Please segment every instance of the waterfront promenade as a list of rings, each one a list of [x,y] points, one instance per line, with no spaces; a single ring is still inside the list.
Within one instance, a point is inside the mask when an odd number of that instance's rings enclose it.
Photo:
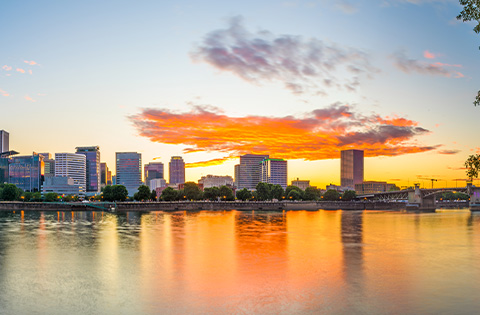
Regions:
[[[279,201],[275,202],[267,201],[176,201],[168,202],[164,201],[162,202],[87,202],[89,203],[78,202],[0,202],[0,211],[24,210],[27,211],[85,211],[138,211],[142,212],[157,211],[189,211],[212,210],[237,210],[241,211],[260,210],[272,211],[295,210],[375,210],[401,210],[406,209],[406,202],[372,201]],[[461,208],[468,207],[468,202],[445,202],[437,205],[437,208]]]

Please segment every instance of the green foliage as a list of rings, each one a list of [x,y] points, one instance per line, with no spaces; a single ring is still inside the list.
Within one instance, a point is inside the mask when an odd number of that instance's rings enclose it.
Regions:
[[[436,199],[439,200],[468,200],[469,198],[469,196],[467,194],[459,192],[446,192],[439,195],[437,195]]]
[[[459,14],[457,17],[458,20],[462,20],[464,22],[473,21],[477,22],[473,29],[475,33],[480,33],[480,1],[476,0],[459,0],[461,6],[463,6],[463,10]],[[480,91],[478,91],[475,99],[473,103],[476,106],[480,105]]]
[[[203,195],[202,191],[201,190],[196,183],[192,182],[187,182],[184,184],[183,195],[184,195],[186,200],[198,200],[202,199]]]
[[[236,192],[237,198],[244,201],[252,199],[252,194],[248,189],[244,188]]]
[[[205,188],[203,194],[203,198],[211,201],[215,201],[220,195],[220,189],[217,187],[208,187],[210,188]]]
[[[33,198],[34,193],[32,192],[24,192],[23,196],[23,200],[27,202],[31,201]]]
[[[53,192],[48,192],[50,193],[45,194],[45,201],[48,202],[53,202],[58,201],[59,197],[57,193]]]
[[[103,195],[103,200],[106,201],[123,201],[127,200],[128,192],[125,186],[121,185],[114,185],[112,186],[107,186],[104,188]]]
[[[233,193],[232,189],[224,185],[220,187],[219,191],[221,199],[222,200],[232,201],[235,199]]]
[[[466,174],[468,178],[469,178],[471,182],[474,178],[478,178],[478,176],[480,169],[480,154],[476,154],[474,155],[470,155],[464,164],[466,168]]]
[[[149,200],[151,195],[151,193],[149,187],[145,185],[141,185],[138,189],[138,190],[134,195],[134,199],[138,201],[142,201]]]
[[[273,185],[270,192],[272,199],[282,200],[284,196],[284,190],[281,185],[276,184],[278,185]]]
[[[7,201],[13,201],[18,200],[22,193],[22,190],[16,187],[16,185],[12,184],[4,184],[1,192],[0,199]]]
[[[256,185],[256,199],[260,201],[268,200],[272,199],[271,196],[271,186],[274,186],[272,185],[267,183],[261,182]]]
[[[32,201],[37,201],[35,202],[41,201],[42,197],[40,192],[35,192],[33,193],[33,197]]]
[[[331,190],[327,190],[323,196],[323,199],[329,201],[334,201],[339,200],[340,195],[338,191],[330,189]]]
[[[293,189],[288,193],[287,198],[289,200],[301,200],[303,197],[302,190],[297,190]]]
[[[303,189],[302,191],[299,187],[291,185],[289,187],[288,185],[286,189],[285,190],[285,196],[288,196],[292,190],[296,190],[297,191],[303,195]]]
[[[303,200],[316,200],[320,199],[321,195],[321,191],[318,189],[314,187],[307,187],[305,190]]]
[[[166,187],[162,192],[160,199],[164,201],[173,201],[177,200],[178,195],[178,191],[177,191],[171,187]]]
[[[346,201],[350,201],[354,199],[355,197],[356,199],[356,192],[352,190],[347,190],[343,193],[342,198],[342,200]]]
[[[150,199],[153,201],[157,201],[157,196],[156,191],[157,190],[153,189],[150,195]]]

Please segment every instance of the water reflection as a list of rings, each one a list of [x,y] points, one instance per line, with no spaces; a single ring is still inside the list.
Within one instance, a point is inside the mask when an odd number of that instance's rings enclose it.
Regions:
[[[472,313],[480,306],[475,293],[479,290],[480,216],[466,211],[443,211],[431,214],[418,214],[391,212],[306,211],[286,212],[221,212],[129,213],[117,215],[100,212],[60,212],[0,212],[0,313],[148,313],[352,313]]]

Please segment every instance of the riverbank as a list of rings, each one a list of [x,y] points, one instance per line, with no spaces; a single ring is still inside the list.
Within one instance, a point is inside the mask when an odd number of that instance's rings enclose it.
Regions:
[[[103,211],[138,211],[142,212],[159,211],[188,211],[211,210],[237,210],[241,211],[260,210],[272,211],[295,210],[362,210],[402,210],[406,209],[406,203],[402,202],[368,201],[285,201],[272,202],[251,201],[176,201],[172,202],[90,202],[86,203],[80,202],[57,202],[53,203],[45,202],[0,202],[0,211],[10,211],[14,210],[35,211],[92,211],[96,210]],[[468,207],[468,204],[461,203],[457,203],[452,205],[442,204],[441,207]]]

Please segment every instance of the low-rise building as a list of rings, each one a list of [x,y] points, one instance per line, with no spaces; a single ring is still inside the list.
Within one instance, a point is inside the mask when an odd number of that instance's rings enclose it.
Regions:
[[[390,184],[386,182],[378,181],[364,181],[363,183],[355,185],[355,190],[358,196],[359,195],[370,194],[377,193],[386,192],[390,190],[396,184]]]
[[[81,197],[85,196],[85,188],[75,183],[74,179],[70,177],[60,176],[50,177],[45,178],[45,181],[42,188],[42,194],[44,194],[52,192],[56,193],[60,195],[76,195]]]
[[[208,176],[202,176],[198,181],[199,184],[203,185],[203,188],[219,187],[223,186],[227,186],[232,187],[234,183],[233,178],[230,176],[206,175]]]
[[[303,190],[304,190],[309,187],[310,187],[310,181],[308,180],[299,180],[299,178],[296,178],[298,179],[292,181],[291,184],[293,186],[295,186]]]

